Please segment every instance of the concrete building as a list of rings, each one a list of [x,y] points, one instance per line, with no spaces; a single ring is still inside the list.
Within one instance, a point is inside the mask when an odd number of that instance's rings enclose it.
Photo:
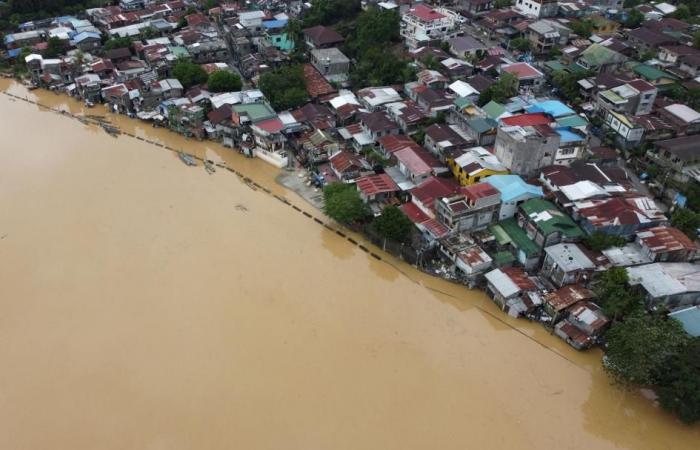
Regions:
[[[432,42],[441,41],[455,26],[454,17],[441,13],[427,5],[422,3],[418,3],[407,11],[401,18],[400,34],[404,39],[406,45],[410,51],[429,44]]]
[[[544,194],[541,187],[526,183],[519,175],[493,175],[488,178],[488,183],[500,192],[501,198],[498,221],[514,217],[519,206],[526,201],[535,198],[542,198]]]
[[[350,61],[338,48],[332,47],[333,48],[316,49],[312,49],[310,53],[311,59],[311,63],[324,77],[328,81],[342,84],[347,81],[350,67]]]
[[[501,194],[488,183],[481,183],[463,189],[461,194],[440,199],[435,204],[437,220],[454,232],[469,232],[485,228],[497,220]]]
[[[526,16],[536,18],[552,17],[556,16],[558,8],[558,0],[515,0],[513,6],[516,11]]]
[[[700,265],[688,263],[670,263],[658,263],[626,268],[629,279],[629,284],[633,286],[640,286],[646,294],[647,307],[660,306],[670,309],[674,309],[700,304]]]
[[[542,167],[554,164],[556,155],[560,142],[560,135],[547,125],[537,125],[533,126],[501,126],[498,130],[495,142],[495,154],[504,166],[509,169],[512,173],[527,177],[536,177]]]
[[[556,286],[561,287],[568,284],[580,283],[584,284],[590,280],[591,273],[595,270],[596,267],[594,262],[578,244],[572,243],[560,243],[544,248],[545,256],[541,271],[541,273],[552,281]]]

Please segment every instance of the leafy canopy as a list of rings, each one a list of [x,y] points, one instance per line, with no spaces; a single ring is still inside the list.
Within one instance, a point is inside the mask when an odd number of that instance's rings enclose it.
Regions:
[[[273,71],[264,73],[261,77],[259,83],[260,88],[272,105],[275,110],[286,110],[301,106],[308,101],[308,94],[306,90],[302,65],[298,64],[296,65],[284,66]]]
[[[675,414],[684,422],[690,424],[700,420],[700,338],[696,337],[677,354],[671,357],[668,363],[663,367],[659,376],[659,382],[660,386],[657,390],[662,407]]]
[[[401,242],[406,242],[410,237],[413,229],[413,225],[409,218],[396,206],[390,205],[383,209],[381,215],[372,222],[372,225],[379,235],[386,239]]]
[[[357,16],[361,10],[361,0],[314,0],[310,9],[304,14],[304,27],[310,27],[318,25],[332,25],[342,20],[351,20]]]
[[[596,251],[601,251],[607,249],[611,247],[620,247],[625,245],[626,241],[625,239],[619,236],[615,236],[600,232],[596,231],[589,236],[587,236],[584,240],[585,245],[589,248]]]
[[[350,224],[357,222],[366,218],[370,213],[368,206],[362,200],[354,185],[350,185],[341,183],[332,183],[324,187],[324,211],[328,216],[341,223]]]
[[[217,93],[222,92],[233,92],[240,91],[242,87],[242,82],[239,75],[226,70],[219,70],[221,71],[216,71],[209,75],[207,82],[207,84],[209,91]]]
[[[594,289],[602,305],[604,312],[614,320],[618,320],[629,315],[636,313],[643,310],[643,297],[638,291],[630,289],[628,285],[629,278],[625,268],[615,267],[603,273],[595,284]]]
[[[195,85],[202,84],[206,82],[208,78],[206,71],[199,65],[186,60],[179,60],[173,69],[173,76],[178,79],[185,89],[187,89]]]
[[[686,234],[690,239],[695,239],[697,236],[696,230],[700,227],[700,214],[685,208],[678,208],[672,215],[671,220],[671,224]]]
[[[483,92],[479,96],[478,103],[481,107],[492,100],[502,104],[511,97],[517,94],[519,82],[516,76],[509,73],[503,72],[498,80]]]
[[[132,42],[131,38],[127,37],[115,37],[106,41],[102,48],[105,50],[112,50],[120,48],[129,48],[132,46]]]

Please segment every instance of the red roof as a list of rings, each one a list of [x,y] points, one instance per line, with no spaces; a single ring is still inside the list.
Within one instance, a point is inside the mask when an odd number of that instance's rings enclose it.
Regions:
[[[410,14],[422,20],[427,21],[432,21],[441,19],[446,17],[446,16],[434,10],[428,6],[423,4],[418,4],[413,8],[409,10]]]
[[[647,247],[656,253],[671,252],[682,250],[697,250],[696,245],[682,232],[675,227],[659,226],[642,231],[637,234],[639,240]]]
[[[502,123],[509,126],[526,126],[547,125],[551,123],[552,119],[547,114],[543,113],[527,113],[504,118],[500,119]]]
[[[520,62],[501,67],[502,71],[510,73],[518,77],[518,79],[524,79],[537,77],[541,77],[543,74],[533,67],[526,63]]]
[[[278,133],[284,129],[284,125],[280,119],[275,117],[275,118],[268,119],[257,123],[256,122],[255,126],[271,134]]]
[[[516,267],[504,267],[499,269],[510,278],[512,282],[518,286],[522,291],[532,291],[536,290],[536,286],[533,281],[529,278],[527,273],[523,269]]]
[[[452,178],[441,178],[433,176],[427,179],[415,188],[411,189],[410,192],[413,198],[417,200],[425,206],[432,209],[434,205],[435,200],[440,198],[449,197],[460,192],[460,185]]]
[[[378,142],[381,148],[383,148],[386,152],[391,154],[403,149],[407,148],[420,149],[420,145],[408,136],[404,135],[386,135],[378,139]]]
[[[410,173],[417,176],[423,175],[431,172],[431,166],[426,163],[420,156],[417,151],[411,148],[405,148],[394,153],[394,155],[399,162],[403,164]]]
[[[357,179],[357,187],[367,196],[372,196],[383,193],[391,193],[399,191],[400,189],[390,176],[386,174],[379,174],[375,175],[370,175]]]
[[[487,182],[480,183],[468,186],[463,189],[465,196],[473,202],[475,202],[479,199],[497,195],[499,194],[499,191],[495,189],[492,185]]]
[[[413,203],[408,202],[400,206],[400,208],[402,211],[413,223],[418,224],[424,223],[431,218],[421,210],[418,206]]]
[[[303,65],[305,86],[308,93],[311,98],[315,98],[332,93],[337,92],[320,73],[309,63]]]
[[[344,151],[340,151],[335,154],[329,158],[329,162],[334,169],[340,173],[343,173],[349,170],[354,169],[358,169],[362,168],[362,163],[360,157],[354,154]]]

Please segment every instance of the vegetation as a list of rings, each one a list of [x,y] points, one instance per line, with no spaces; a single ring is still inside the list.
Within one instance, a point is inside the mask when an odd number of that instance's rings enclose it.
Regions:
[[[379,235],[385,239],[401,242],[405,242],[409,240],[413,229],[413,225],[409,218],[396,206],[390,205],[383,208],[381,215],[372,222],[372,225]]]
[[[106,41],[103,46],[104,50],[111,50],[121,48],[129,48],[132,46],[132,42],[131,38],[127,37],[115,37]]]
[[[643,310],[643,296],[637,291],[629,288],[628,283],[629,279],[625,268],[615,267],[603,273],[595,284],[594,289],[600,301],[606,315],[616,321]]]
[[[578,81],[589,76],[589,73],[574,73],[563,70],[555,71],[552,77],[552,85],[557,88],[561,96],[570,102],[575,104],[581,102],[580,93],[580,88],[578,84]]]
[[[624,26],[628,28],[635,28],[639,27],[644,20],[644,16],[639,10],[635,9],[631,9],[628,13],[628,17],[624,23]]]
[[[175,65],[173,69],[173,76],[178,79],[185,89],[187,89],[193,86],[207,82],[208,76],[205,70],[199,65],[186,60],[180,60]]]
[[[611,247],[619,247],[625,245],[626,241],[624,238],[596,231],[584,239],[585,246],[596,251],[601,251],[607,249]]]
[[[660,386],[657,390],[661,406],[675,414],[683,421],[690,424],[700,420],[700,338],[694,338],[677,353],[670,357],[659,375],[659,382]]]
[[[512,39],[510,42],[510,47],[522,52],[526,52],[530,50],[531,44],[529,40],[525,38],[519,37],[518,38]]]
[[[309,27],[319,25],[332,25],[344,20],[350,20],[356,17],[361,11],[361,0],[314,0],[311,7],[304,15],[304,27]]]
[[[496,8],[508,8],[508,7],[512,6],[513,2],[512,0],[496,0],[495,4]]]
[[[582,20],[572,21],[569,25],[573,32],[579,36],[583,38],[587,38],[591,36],[594,24],[590,19],[586,19]]]
[[[354,185],[339,183],[332,183],[324,187],[324,211],[328,216],[337,221],[344,224],[352,224],[364,219],[369,216],[370,212],[368,207],[362,200]]]
[[[308,101],[308,94],[306,90],[302,65],[295,65],[285,66],[273,71],[265,73],[261,76],[259,83],[259,87],[271,103],[275,110],[285,110],[299,107]]]
[[[624,322],[614,323],[606,334],[607,348],[604,363],[605,369],[612,377],[615,382],[624,386],[639,385],[656,385],[674,374],[669,374],[669,364],[681,354],[690,341],[689,336],[684,331],[680,322],[657,315],[639,313],[627,318]],[[696,376],[695,382],[699,381]]]
[[[233,92],[240,91],[242,87],[242,82],[240,76],[227,70],[219,70],[221,71],[216,71],[209,75],[207,82],[208,91],[219,93],[220,92]]]
[[[696,239],[697,235],[697,229],[700,228],[700,214],[686,208],[679,208],[672,214],[671,221],[672,225],[682,231],[691,239]]]
[[[519,81],[516,76],[509,73],[502,73],[499,79],[487,89],[480,94],[478,101],[479,106],[482,106],[491,101],[502,103],[511,97],[517,94]]]
[[[54,58],[60,55],[64,52],[64,45],[63,41],[59,38],[54,36],[49,38],[47,42],[47,48],[44,54],[47,58]]]

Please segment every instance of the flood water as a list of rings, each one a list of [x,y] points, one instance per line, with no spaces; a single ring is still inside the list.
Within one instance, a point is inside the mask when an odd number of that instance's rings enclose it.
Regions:
[[[506,318],[483,294],[423,275],[384,254],[382,262],[260,189],[254,190],[233,174],[221,169],[209,176],[202,167],[187,167],[171,152],[127,136],[110,137],[101,129],[0,94],[0,450],[354,449],[699,449],[700,427],[685,427],[636,392],[623,392],[610,385],[600,367],[600,352],[576,352],[538,326]],[[221,160],[319,218],[321,214],[273,182],[278,170],[210,143],[198,143],[123,117],[111,118],[122,130],[212,159]],[[81,114],[82,105],[51,93],[25,90],[3,79],[0,88]],[[104,109],[92,108],[87,114],[104,114]]]

